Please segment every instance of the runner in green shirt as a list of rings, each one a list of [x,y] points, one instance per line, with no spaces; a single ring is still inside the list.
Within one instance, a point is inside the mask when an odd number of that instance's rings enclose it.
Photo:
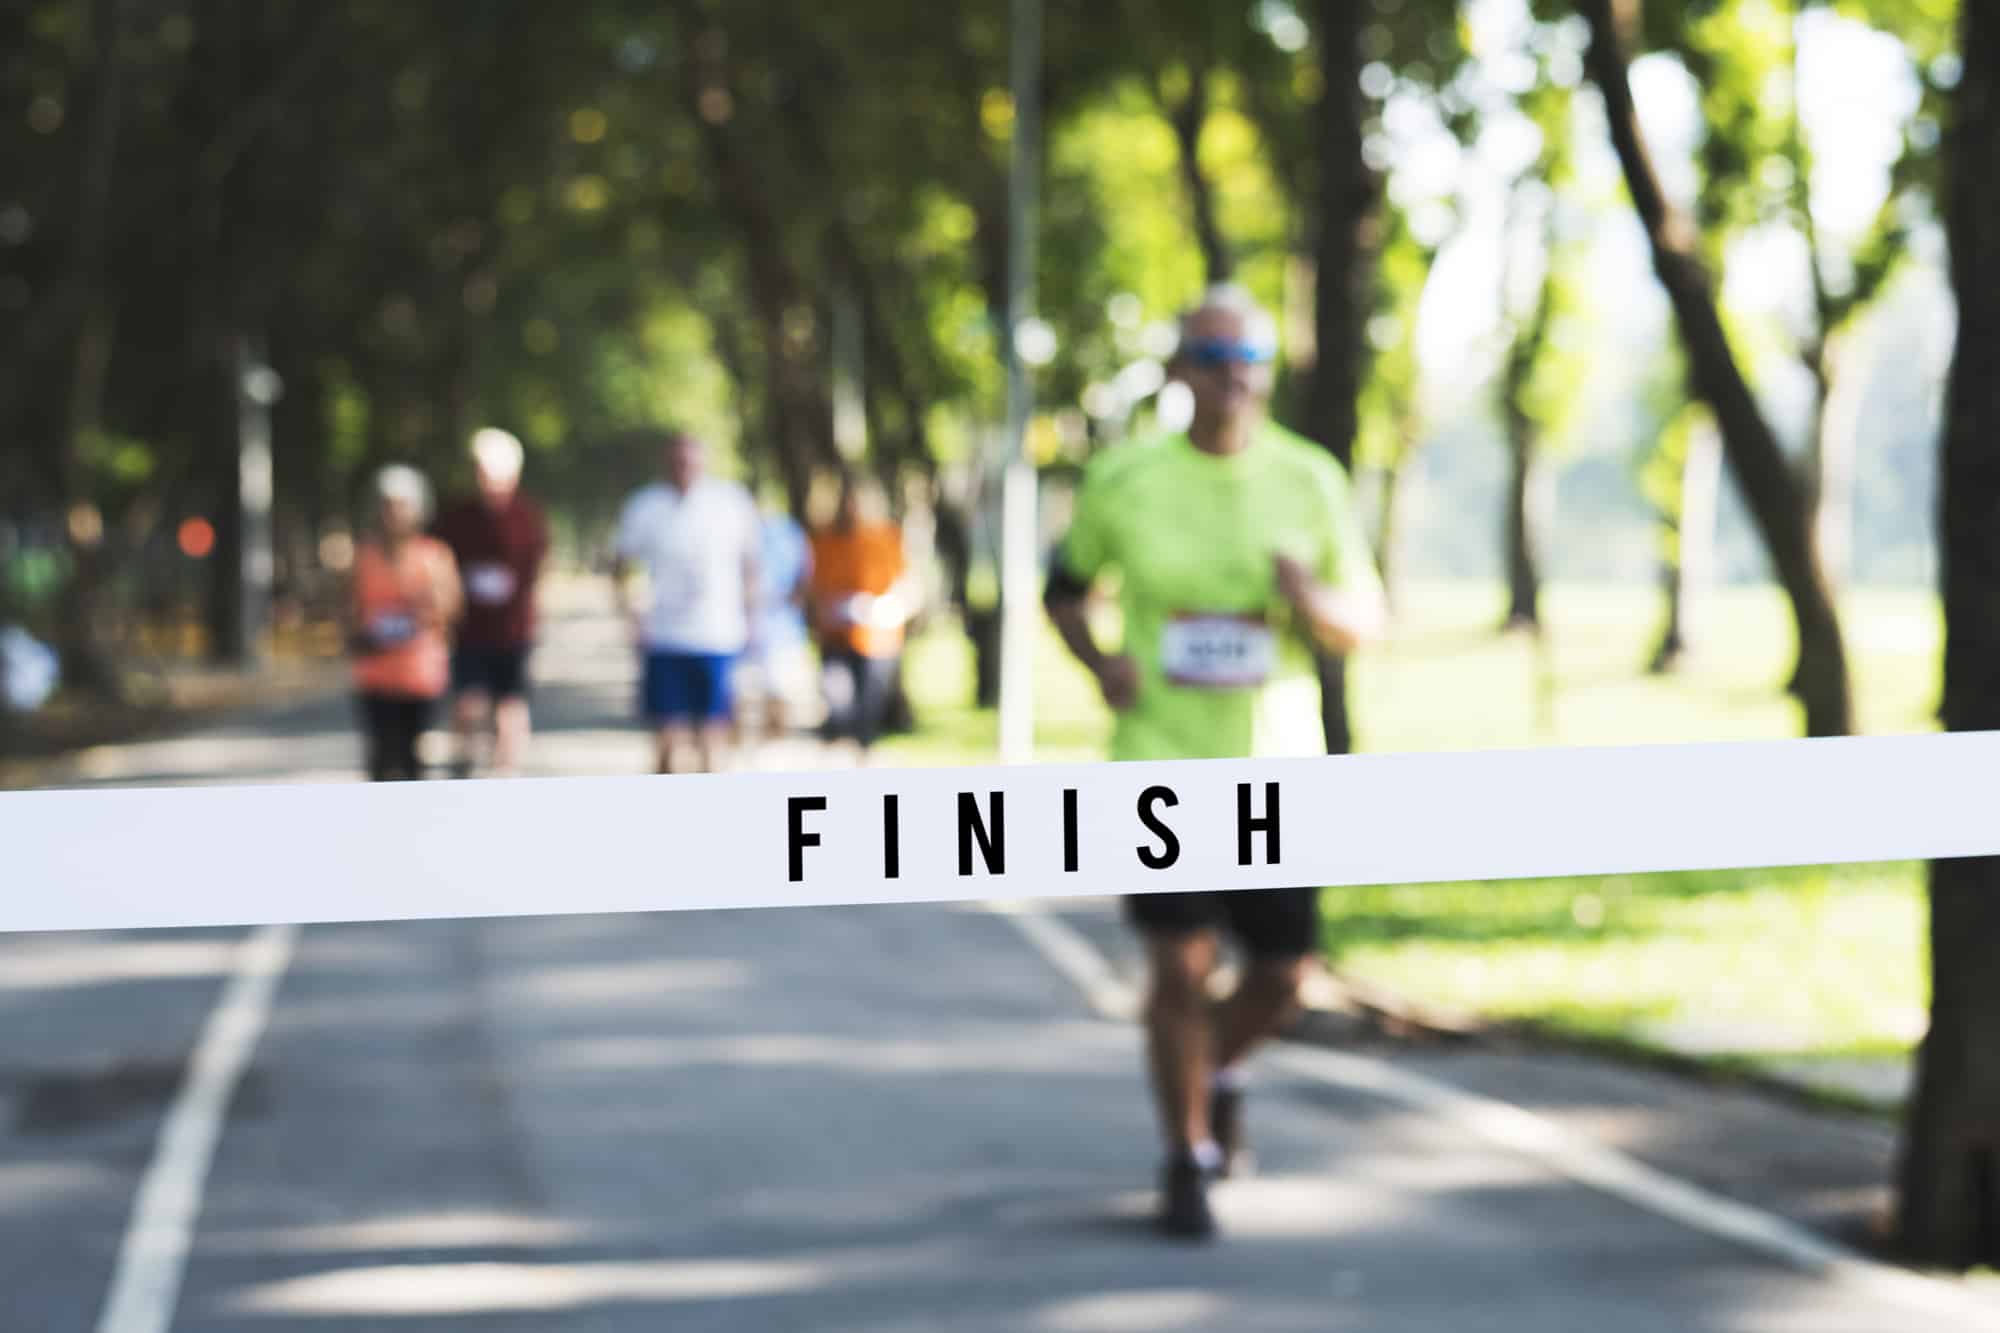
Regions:
[[[1120,760],[1324,753],[1312,650],[1344,655],[1379,635],[1384,617],[1380,584],[1351,504],[1346,476],[1331,455],[1266,419],[1275,347],[1274,322],[1238,288],[1220,286],[1184,317],[1171,373],[1191,389],[1196,410],[1186,434],[1121,444],[1092,460],[1050,576],[1046,604],[1068,647],[1095,676],[1116,717],[1111,757]],[[1206,1196],[1208,1180],[1242,1166],[1240,1099],[1244,1057],[1289,1018],[1319,943],[1318,888],[1139,894],[1127,898],[1128,913],[1146,938],[1151,976],[1146,1012],[1151,1072],[1168,1147],[1160,1222],[1170,1234],[1203,1239],[1216,1229]],[[1117,652],[1097,644],[1084,612],[1093,581],[1116,571],[1124,639]],[[1248,962],[1236,993],[1212,1023],[1205,990],[1225,927],[1237,937]]]

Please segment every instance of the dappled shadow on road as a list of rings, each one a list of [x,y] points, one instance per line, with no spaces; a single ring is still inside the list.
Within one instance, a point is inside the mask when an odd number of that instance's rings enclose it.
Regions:
[[[890,1227],[812,1224],[788,1239],[766,1231],[732,1252],[592,1246],[441,1256],[401,1253],[373,1263],[358,1255],[247,1283],[203,1311],[203,1328],[378,1327],[516,1329],[1213,1329],[1733,1329],[1782,1308],[1804,1328],[1876,1330],[1883,1312],[1848,1307],[1830,1290],[1750,1264],[1705,1243],[1634,1244],[1622,1228],[1578,1223],[1571,1191],[1546,1182],[1445,1190],[1438,1202],[1401,1215],[1362,1207],[1331,1218],[1332,1207],[1258,1226],[1285,1192],[1316,1193],[1318,1176],[1274,1181],[1260,1201],[1244,1186],[1231,1235],[1216,1247],[1192,1250],[1158,1241],[1144,1222],[1144,1200],[1038,1194],[987,1197],[974,1206],[907,1211]]]
[[[180,1081],[200,1020],[232,965],[239,932],[223,930],[150,931],[0,935],[0,1105],[0,1162],[10,1150],[5,1131],[34,1136],[43,1152],[50,1142],[106,1124],[150,1117],[165,1105]],[[147,1014],[151,1020],[136,1038],[128,1028],[131,1014]]]
[[[1874,1329],[1881,1312],[1842,1309],[1829,1292],[1464,1139],[1421,1115],[1325,1086],[1276,1079],[1257,1096],[1253,1124],[1268,1174],[1217,1191],[1227,1239],[1211,1249],[1168,1245],[1149,1228],[1154,1148],[1132,1030],[1094,1021],[1002,922],[966,911],[880,907],[326,928],[309,934],[260,1060],[276,1097],[272,1114],[230,1128],[182,1309],[186,1326],[222,1333],[324,1328],[531,1330],[918,1329],[1729,1329],[1781,1309],[1802,1328]]]
[[[352,701],[341,692],[218,726],[85,751],[75,756],[51,785],[66,788],[175,785],[188,783],[353,780],[360,776],[360,751]]]
[[[1411,1053],[1405,1063],[1462,1087],[1529,1108],[1584,1140],[1618,1149],[1660,1170],[1728,1197],[1747,1202],[1864,1250],[1875,1251],[1888,1205],[1896,1139],[1892,1126],[1878,1118],[1809,1107],[1757,1086],[1734,1083],[1725,1077],[1650,1066],[1504,1038]]]

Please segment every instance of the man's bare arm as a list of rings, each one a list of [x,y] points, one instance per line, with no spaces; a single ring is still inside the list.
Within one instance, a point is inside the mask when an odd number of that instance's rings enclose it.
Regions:
[[[1372,587],[1350,590],[1329,587],[1315,578],[1298,562],[1282,555],[1277,557],[1278,585],[1316,645],[1325,652],[1344,656],[1379,641],[1386,630],[1387,613],[1379,592]]]
[[[1088,620],[1088,601],[1086,592],[1059,574],[1045,595],[1044,604],[1066,647],[1095,678],[1108,704],[1117,711],[1127,708],[1137,699],[1138,673],[1136,665],[1128,655],[1105,653],[1096,641]]]

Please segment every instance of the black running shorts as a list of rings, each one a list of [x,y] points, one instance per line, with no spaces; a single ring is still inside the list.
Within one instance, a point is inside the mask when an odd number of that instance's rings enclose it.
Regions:
[[[1235,936],[1247,954],[1259,959],[1293,959],[1316,953],[1320,944],[1319,888],[1315,887],[1285,887],[1264,889],[1137,894],[1125,897],[1126,911],[1133,924],[1146,933],[1183,934],[1207,929],[1226,930]]]

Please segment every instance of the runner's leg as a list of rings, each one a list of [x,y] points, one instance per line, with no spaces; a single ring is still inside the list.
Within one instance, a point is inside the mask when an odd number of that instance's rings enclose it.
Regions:
[[[1258,1044],[1274,1035],[1296,1012],[1300,991],[1320,945],[1319,889],[1310,887],[1285,887],[1239,891],[1222,895],[1221,902],[1231,930],[1241,943],[1247,964],[1234,994],[1224,1005],[1218,1024],[1217,1069],[1228,1069],[1238,1065]]]
[[[1209,1115],[1209,1128],[1223,1154],[1223,1174],[1233,1175],[1249,1169],[1254,1159],[1245,1135],[1244,1112],[1248,1059],[1256,1047],[1279,1033],[1298,1011],[1301,987],[1315,962],[1320,940],[1319,890],[1308,886],[1240,891],[1219,898],[1231,929],[1241,943],[1246,965],[1234,992],[1217,1013],[1215,1059]]]
[[[531,726],[529,703],[524,693],[500,699],[495,708],[495,738],[492,762],[495,770],[504,775],[510,775],[518,771],[530,738]]]
[[[481,685],[465,685],[453,701],[452,716],[455,768],[460,776],[469,776],[475,766],[479,738],[493,704],[491,694]]]
[[[1208,1105],[1213,1046],[1212,1022],[1206,999],[1206,982],[1216,960],[1218,935],[1211,927],[1153,929],[1146,934],[1151,978],[1146,1014],[1151,1073],[1168,1150],[1162,1170],[1158,1225],[1166,1235],[1188,1240],[1206,1240],[1216,1232],[1215,1219],[1207,1198],[1208,1181],[1225,1163],[1210,1129]]]
[[[730,759],[733,718],[733,699],[730,687],[733,657],[725,654],[708,654],[693,659],[697,687],[693,704],[700,771],[710,773],[721,772]]]
[[[860,741],[864,702],[866,659],[846,646],[835,646],[827,651],[824,680],[826,688],[827,715],[824,727],[825,738],[830,746],[850,754],[849,762],[860,763],[865,756],[865,747]]]
[[[517,774],[526,753],[530,731],[527,668],[529,646],[522,645],[494,653],[489,688],[494,699],[492,767],[499,775],[510,776]]]
[[[387,781],[389,754],[389,724],[387,701],[384,697],[369,693],[362,693],[357,696],[357,705],[360,715],[364,755],[364,769],[369,782]]]
[[[1311,957],[1283,958],[1254,958],[1247,966],[1234,993],[1224,1005],[1218,1018],[1215,1057],[1217,1070],[1234,1067],[1287,1024],[1298,1010],[1300,989],[1312,963]]]
[[[684,721],[675,720],[662,723],[656,730],[656,741],[657,773],[662,775],[684,771],[676,766],[680,754],[688,748],[692,740],[692,730]]]
[[[429,698],[415,698],[407,701],[406,722],[406,769],[410,781],[423,780],[427,774],[421,751],[421,741],[434,724],[438,700]]]
[[[423,776],[418,755],[418,743],[429,719],[429,701],[404,697],[381,697],[376,702],[380,724],[380,756],[374,770],[380,774],[376,781],[410,781]]]
[[[1150,1070],[1164,1137],[1171,1152],[1188,1153],[1209,1142],[1208,1104],[1214,1045],[1206,986],[1217,959],[1218,935],[1211,929],[1185,931],[1151,931],[1146,937],[1150,982],[1145,1008]]]
[[[897,662],[894,656],[873,658],[857,656],[855,667],[857,683],[857,713],[855,721],[855,738],[864,762],[884,729],[892,699]]]

